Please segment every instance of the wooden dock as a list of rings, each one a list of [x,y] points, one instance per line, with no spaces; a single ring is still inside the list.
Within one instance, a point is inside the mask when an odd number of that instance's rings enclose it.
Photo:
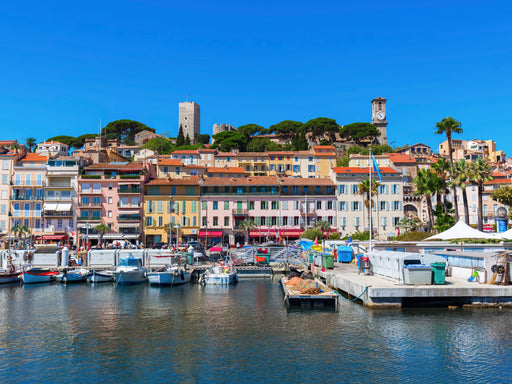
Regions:
[[[285,296],[283,301],[289,306],[299,306],[302,308],[314,308],[337,307],[338,301],[338,294],[326,285],[317,279],[311,280],[316,288],[319,288],[322,292],[316,294],[308,293],[303,293],[304,289],[297,290],[293,288],[296,286],[290,286],[286,284],[289,278],[283,277],[280,281]]]

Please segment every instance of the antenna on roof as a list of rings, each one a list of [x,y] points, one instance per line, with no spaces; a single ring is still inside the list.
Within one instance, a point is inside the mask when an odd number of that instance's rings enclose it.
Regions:
[[[186,96],[186,102],[188,102],[188,97],[189,95],[187,91]]]

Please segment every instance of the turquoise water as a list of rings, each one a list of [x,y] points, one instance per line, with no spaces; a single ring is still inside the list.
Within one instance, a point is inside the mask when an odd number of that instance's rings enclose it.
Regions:
[[[37,382],[52,383],[119,382],[256,383],[411,382],[419,383],[512,382],[512,310],[369,310],[357,304],[343,301],[339,310],[312,311],[286,310],[280,286],[269,280],[243,280],[237,286],[225,287],[192,285],[169,288],[155,288],[147,286],[84,285],[66,286],[57,284],[34,286],[12,286],[0,288],[0,383]]]

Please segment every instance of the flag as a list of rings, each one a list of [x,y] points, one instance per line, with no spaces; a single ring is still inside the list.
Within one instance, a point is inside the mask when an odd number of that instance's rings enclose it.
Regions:
[[[314,245],[318,246],[319,245],[318,242],[318,238],[316,237],[315,236]]]
[[[380,182],[384,181],[383,180],[380,171],[378,167],[378,165],[373,155],[374,154],[372,154],[373,170],[374,171],[376,172],[379,178]]]
[[[278,228],[275,228],[275,232],[276,240],[279,240],[279,235],[277,229]]]

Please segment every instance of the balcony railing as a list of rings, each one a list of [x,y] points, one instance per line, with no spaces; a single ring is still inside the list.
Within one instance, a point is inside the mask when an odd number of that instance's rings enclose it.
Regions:
[[[102,203],[100,202],[91,202],[87,203],[83,202],[79,202],[78,205],[78,206],[82,208],[86,208],[101,207],[102,205]]]
[[[91,221],[89,222],[101,221],[101,217],[87,217],[81,216],[76,219],[79,221]]]
[[[232,210],[232,214],[235,215],[248,215],[249,213],[248,209],[244,209],[234,208]]]
[[[118,202],[117,206],[120,208],[139,208],[142,206],[139,204],[123,204],[119,202]]]
[[[37,182],[36,180],[28,182],[20,180],[10,181],[10,185],[15,186],[39,186],[41,187],[45,184],[42,182]]]
[[[118,188],[118,193],[140,193],[141,191],[141,189],[139,188]]]
[[[45,218],[52,217],[71,217],[73,216],[73,212],[71,211],[46,211],[44,212],[44,216]]]
[[[119,220],[117,221],[140,221],[140,215],[119,215],[117,219]]]
[[[44,197],[40,196],[14,196],[13,195],[12,200],[19,201],[42,201]]]
[[[233,192],[232,191],[228,192],[209,192],[211,191],[205,192],[204,191],[200,193],[205,196],[211,195],[210,196],[231,195],[237,195],[241,197],[246,196],[256,196],[266,195],[277,196],[280,194],[279,191],[258,192],[244,191],[243,193]]]
[[[65,197],[59,196],[47,196],[43,199],[46,201],[72,201],[72,197],[70,196]]]

